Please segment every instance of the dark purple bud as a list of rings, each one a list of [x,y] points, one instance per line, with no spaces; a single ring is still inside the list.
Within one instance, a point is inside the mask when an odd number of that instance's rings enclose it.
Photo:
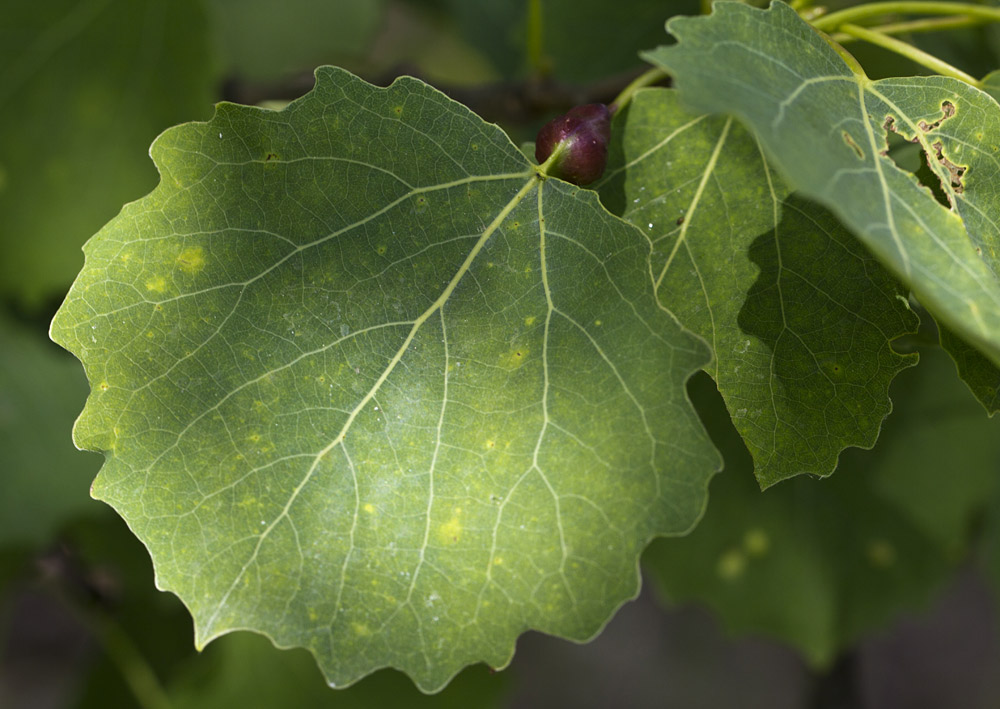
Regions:
[[[536,138],[535,157],[541,165],[559,148],[559,154],[548,170],[548,174],[578,185],[586,185],[595,181],[603,174],[607,161],[608,145],[610,138],[610,111],[604,104],[590,104],[575,107],[564,115],[554,119],[541,128]]]

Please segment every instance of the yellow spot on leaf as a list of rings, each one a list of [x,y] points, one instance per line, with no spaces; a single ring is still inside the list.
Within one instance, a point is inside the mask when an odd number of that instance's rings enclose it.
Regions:
[[[438,529],[438,533],[442,541],[446,543],[452,543],[456,542],[460,539],[462,531],[462,526],[460,518],[462,512],[461,508],[455,508],[453,517],[447,522],[441,525]]]
[[[765,531],[759,528],[751,528],[744,534],[743,544],[745,551],[751,556],[761,556],[768,551],[770,542],[769,537]]]
[[[734,581],[744,574],[746,566],[747,560],[745,555],[740,551],[736,549],[731,549],[723,554],[719,559],[716,566],[716,572],[719,577],[726,581]]]
[[[357,622],[352,623],[352,628],[356,635],[364,637],[370,635],[371,632],[367,625]]]
[[[888,541],[884,539],[873,539],[868,542],[867,554],[869,562],[874,566],[883,568],[888,567],[894,564],[896,560],[896,551],[894,546]]]
[[[147,280],[146,285],[147,290],[157,292],[164,292],[166,289],[166,281],[164,277],[160,276],[156,276]]]
[[[176,263],[179,268],[189,274],[195,274],[199,272],[204,268],[205,263],[204,250],[200,247],[189,247],[181,252],[176,259]]]
[[[375,510],[375,506],[370,503],[368,503],[363,506],[364,511],[369,514],[374,514]]]
[[[502,557],[495,557],[492,562],[493,567],[494,566],[498,566],[502,565],[504,561]]]
[[[514,348],[500,357],[500,365],[506,369],[515,369],[520,367],[526,360],[530,352],[528,348],[523,346]]]
[[[525,318],[524,323],[526,326],[530,326],[534,324],[536,321],[536,317],[534,316],[530,316]]]
[[[488,449],[493,449],[497,443],[493,440],[487,440],[485,443],[485,447]]]

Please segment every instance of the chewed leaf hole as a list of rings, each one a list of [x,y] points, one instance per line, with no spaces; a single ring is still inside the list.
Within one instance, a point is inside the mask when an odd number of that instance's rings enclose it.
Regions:
[[[922,147],[918,137],[914,136],[909,139],[897,131],[897,125],[894,116],[887,116],[882,126],[886,131],[886,149],[882,151],[882,155],[889,158],[899,169],[912,175],[918,183],[929,191],[938,203],[947,208],[952,208],[948,195],[942,185],[940,177],[929,166],[927,153]]]
[[[918,126],[924,133],[937,129],[946,120],[952,117],[956,114],[956,109],[954,104],[949,101],[943,101],[941,106],[942,112],[942,116],[933,123],[928,123],[922,120],[918,122]]]
[[[961,194],[964,190],[964,184],[962,180],[968,167],[957,165],[947,158],[943,153],[943,144],[939,141],[932,145],[935,152],[934,156],[938,163],[947,170],[950,177],[951,188],[957,194]]]

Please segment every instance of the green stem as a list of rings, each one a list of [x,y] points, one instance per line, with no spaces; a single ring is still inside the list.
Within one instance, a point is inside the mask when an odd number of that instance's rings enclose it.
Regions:
[[[609,109],[612,114],[622,109],[629,103],[633,96],[639,89],[647,87],[660,82],[667,78],[668,74],[662,70],[657,68],[653,68],[643,73],[625,87],[616,98],[609,106]]]
[[[908,34],[939,31],[977,26],[987,22],[985,18],[962,16],[946,17],[907,21],[876,26],[868,29],[888,35]],[[859,38],[840,32],[830,35],[833,40],[842,44],[858,40]]]
[[[88,621],[100,639],[109,657],[116,666],[139,703],[143,709],[171,709],[171,703],[155,674],[143,655],[124,631],[112,618],[102,613],[88,613]]]
[[[894,14],[935,15],[960,15],[981,18],[988,21],[1000,21],[1000,9],[971,4],[950,2],[923,2],[916,0],[907,1],[872,3],[844,9],[819,18],[813,21],[813,26],[822,31],[831,32],[842,28],[845,23],[854,23],[876,17]]]
[[[842,24],[839,28],[842,32],[877,45],[901,55],[939,74],[955,78],[974,86],[979,86],[979,81],[970,75],[936,57],[900,40],[876,31],[851,24]]]
[[[543,16],[541,0],[530,0],[529,4],[527,28],[527,46],[529,63],[535,76],[544,76],[547,72],[547,67],[545,66],[544,53]]]

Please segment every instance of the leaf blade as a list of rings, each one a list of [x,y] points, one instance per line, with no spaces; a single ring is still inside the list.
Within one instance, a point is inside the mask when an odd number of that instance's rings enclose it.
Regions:
[[[254,628],[280,645],[312,649],[329,681],[341,687],[384,665],[404,669],[425,692],[438,689],[466,663],[507,664],[517,635],[530,627],[582,640],[597,632],[614,609],[637,592],[637,557],[650,536],[687,531],[703,510],[706,482],[719,463],[687,399],[683,381],[707,360],[704,345],[653,304],[645,279],[644,241],[635,229],[604,211],[595,195],[554,180],[541,180],[503,133],[415,79],[377,89],[340,70],[323,68],[314,91],[279,113],[222,105],[213,121],[169,130],[151,151],[164,176],[155,193],[128,208],[87,245],[87,265],[53,324],[53,337],[82,358],[95,389],[75,431],[79,444],[111,451],[94,492],[117,508],[152,552],[159,587],[176,592],[194,615],[199,646],[234,628]]]

